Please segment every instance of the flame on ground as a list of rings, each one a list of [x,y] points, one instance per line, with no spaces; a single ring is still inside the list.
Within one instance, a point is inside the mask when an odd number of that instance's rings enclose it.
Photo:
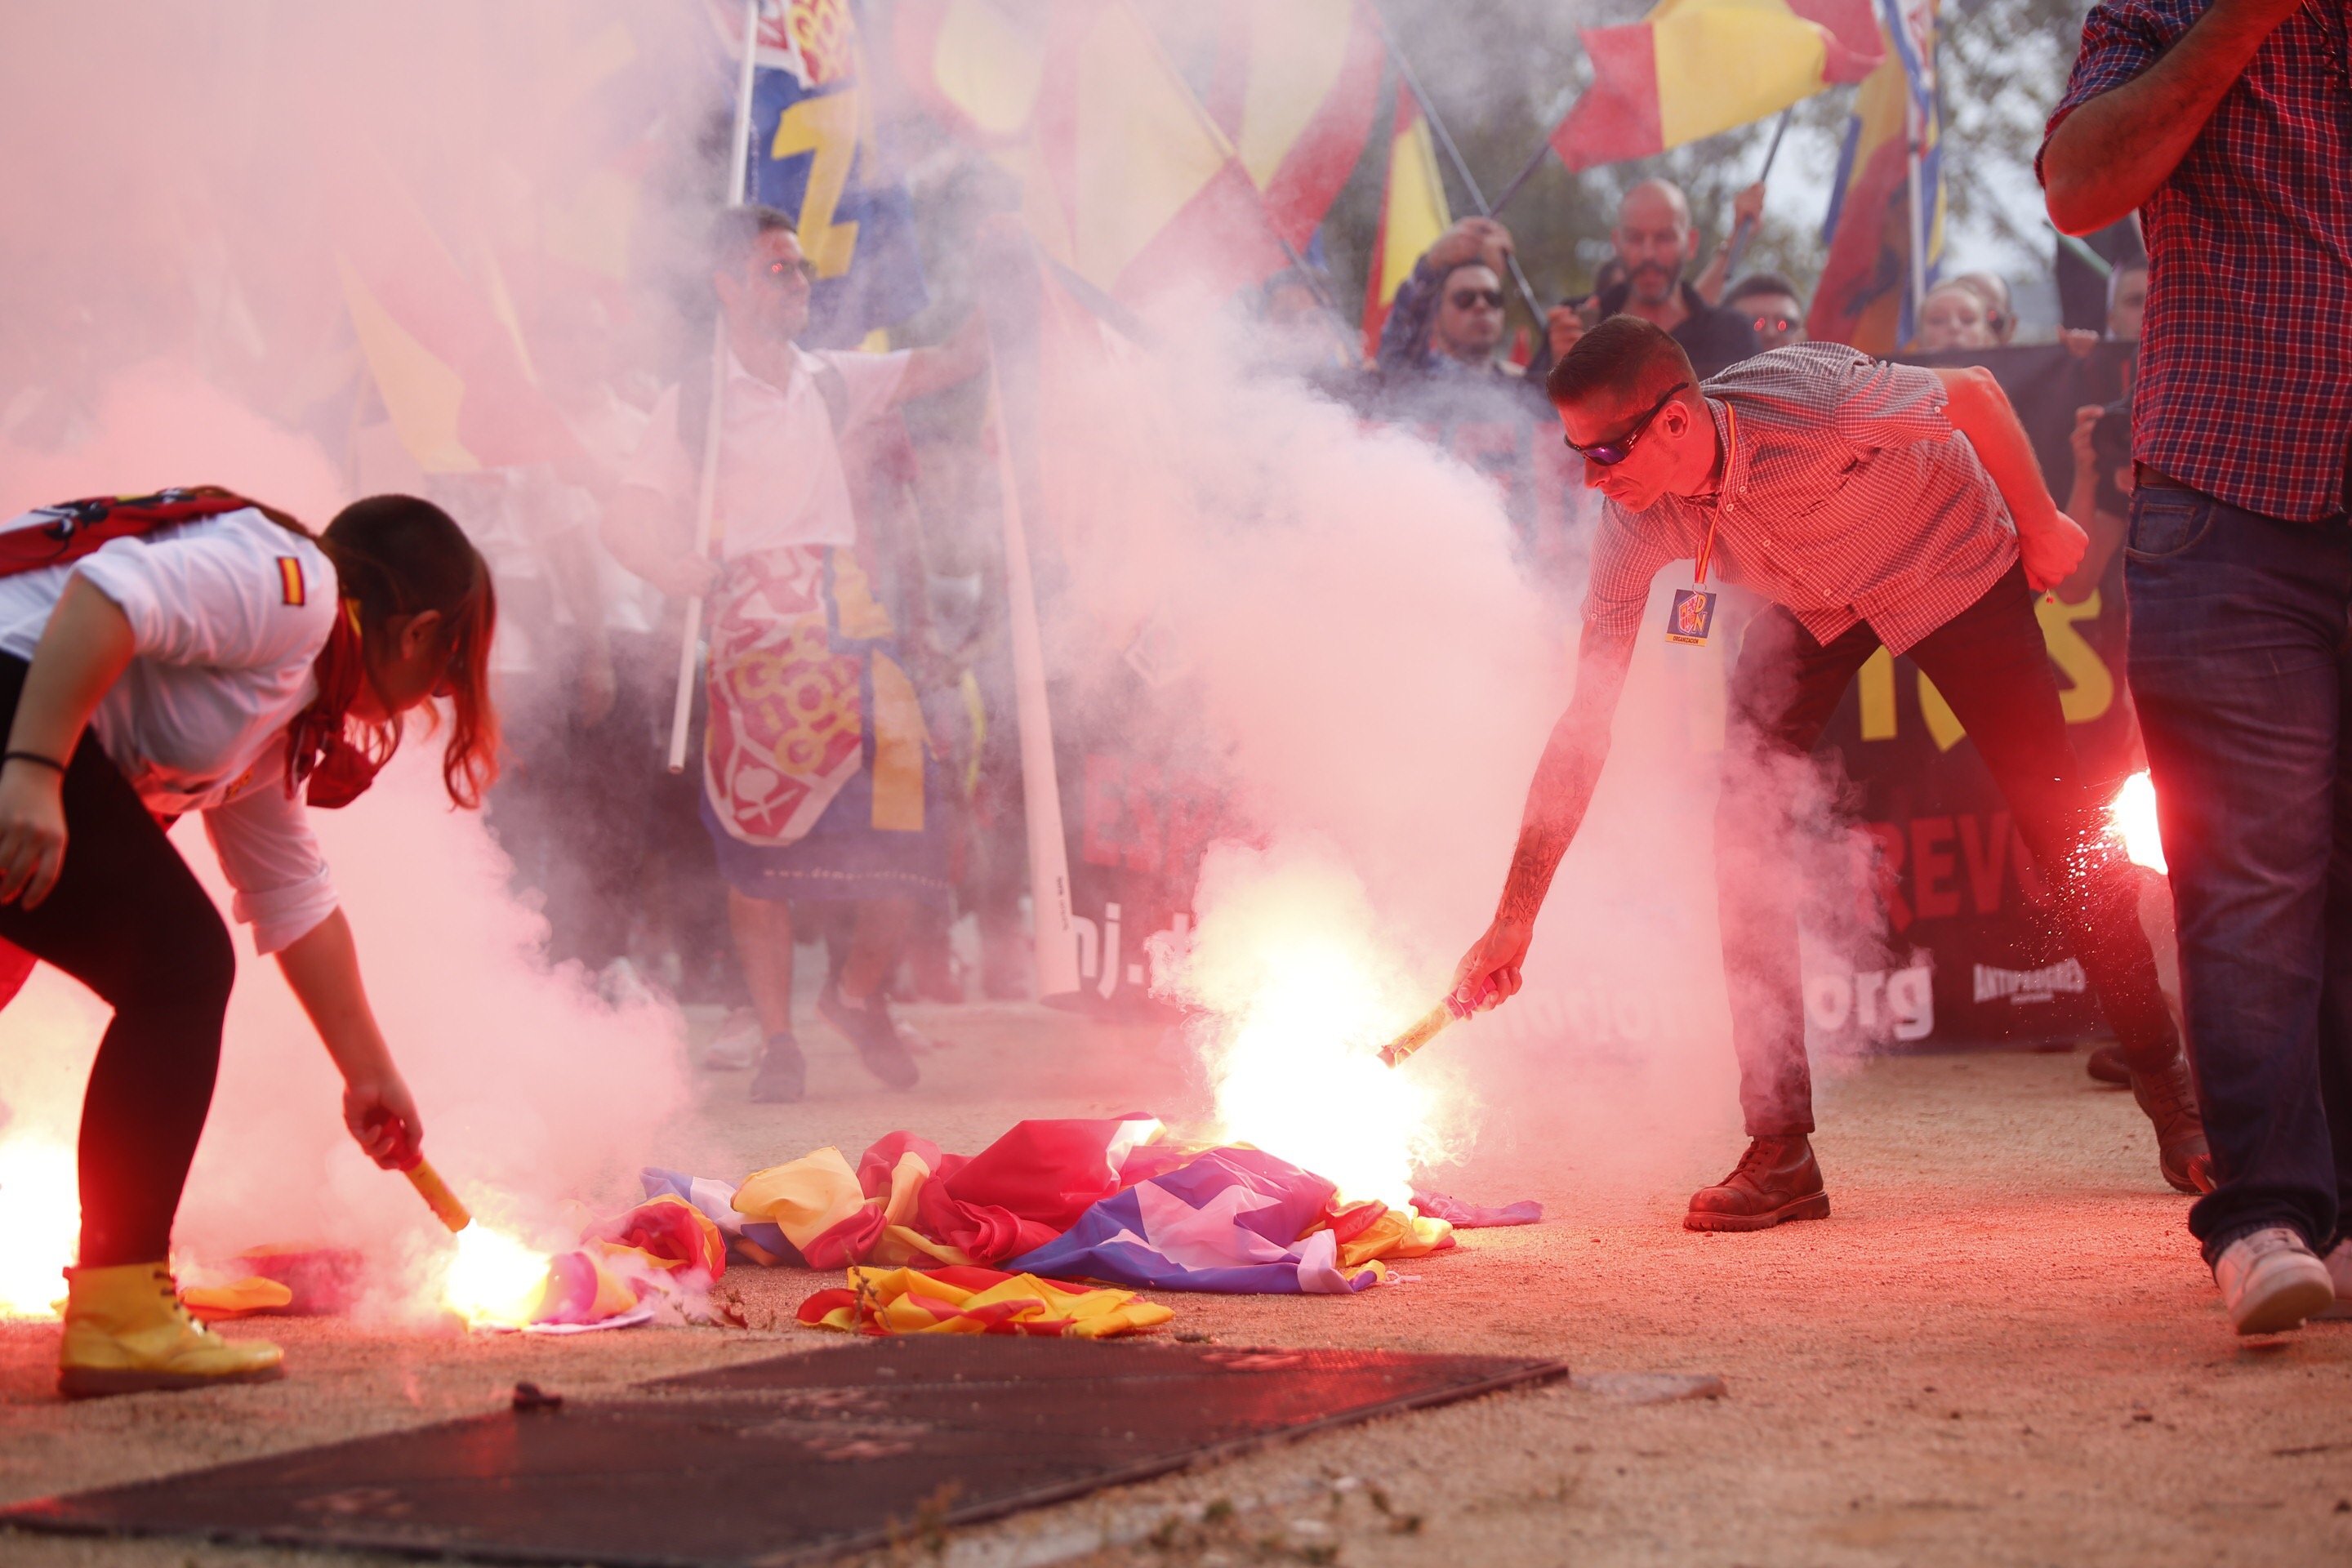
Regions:
[[[1255,993],[1226,1017],[1223,1046],[1212,1054],[1211,1073],[1223,1137],[1255,1146],[1335,1182],[1346,1200],[1379,1199],[1402,1207],[1411,1197],[1412,1171],[1434,1143],[1435,1095],[1423,1076],[1384,1066],[1377,1048],[1402,1022],[1380,1005],[1383,985],[1364,954],[1340,942],[1292,937],[1270,958]]]
[[[471,1327],[520,1328],[530,1322],[542,1304],[551,1255],[533,1248],[511,1234],[498,1230],[478,1220],[457,1235],[439,1290],[443,1305]]]
[[[55,1304],[66,1292],[64,1270],[76,1258],[79,1226],[78,1174],[74,1150],[63,1143],[28,1135],[0,1141],[0,1318],[55,1318]]]
[[[2142,771],[2126,777],[2109,806],[2110,821],[2122,840],[2131,861],[2161,874],[2168,870],[2159,830],[2156,797],[2149,773]]]

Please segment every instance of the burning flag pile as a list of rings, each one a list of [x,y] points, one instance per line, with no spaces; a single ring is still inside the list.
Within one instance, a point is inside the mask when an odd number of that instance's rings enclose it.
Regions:
[[[1536,1205],[1486,1212],[1436,1197],[1394,1205],[1377,1198],[1348,1202],[1332,1181],[1258,1149],[1164,1142],[1156,1118],[1024,1121],[977,1156],[947,1155],[911,1132],[892,1132],[852,1164],[833,1147],[751,1174],[738,1186],[654,1168],[644,1173],[647,1194],[697,1207],[740,1258],[847,1270],[848,1288],[814,1295],[800,1310],[804,1323],[880,1333],[912,1331],[1129,1333],[1164,1321],[1160,1310],[1118,1291],[1091,1292],[1059,1281],[1080,1279],[1138,1289],[1344,1295],[1386,1279],[1388,1263],[1454,1248],[1455,1224],[1525,1224],[1541,1215]]]

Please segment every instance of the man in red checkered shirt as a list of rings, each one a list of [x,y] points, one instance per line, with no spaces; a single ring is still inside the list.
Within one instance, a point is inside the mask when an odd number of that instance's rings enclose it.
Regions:
[[[1540,762],[1496,916],[1457,973],[1456,1006],[1492,1005],[1517,990],[1538,908],[1591,797],[1653,578],[1672,561],[1693,561],[1693,588],[1677,591],[1664,635],[1681,644],[1713,636],[1713,569],[1773,601],[1747,629],[1730,682],[1716,853],[1723,955],[1749,1147],[1727,1178],[1693,1196],[1685,1225],[1699,1230],[1751,1230],[1828,1214],[1827,1192],[1815,1159],[1796,915],[1806,893],[1790,847],[1823,784],[1805,761],[1858,670],[1881,648],[1910,657],[1937,686],[2004,792],[2121,1045],[2136,1097],[2158,1130],[2161,1173],[2183,1192],[2205,1186],[2206,1151],[2182,1055],[2137,913],[2136,888],[2073,753],[2033,595],[2067,577],[2085,550],[2084,533],[2055,507],[2016,415],[1989,372],[1894,366],[1834,343],[1787,347],[1748,359],[1700,384],[1681,345],[1647,321],[1619,315],[1593,329],[1555,367],[1546,387],[1608,509],[1594,544],[1575,692]]]
[[[2157,791],[2178,916],[2189,1030],[2219,1183],[2189,1216],[2240,1333],[2286,1329],[2352,1307],[2352,534],[2346,519],[2352,401],[2352,48],[2347,0],[2107,0],[2089,12],[2077,62],[2038,160],[2053,221],[2079,235],[2139,211],[2151,262],[2134,405],[2135,490],[2126,549],[2130,680]]]

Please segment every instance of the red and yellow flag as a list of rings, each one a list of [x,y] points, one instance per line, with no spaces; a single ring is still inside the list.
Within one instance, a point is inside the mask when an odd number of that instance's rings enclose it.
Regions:
[[[1581,31],[1596,77],[1551,136],[1551,146],[1571,170],[1645,157],[1770,115],[1834,83],[1859,81],[1883,56],[1879,30],[1868,0],[1662,0],[1638,23]]]
[[[994,0],[910,0],[898,10],[895,37],[901,73],[938,116],[975,143],[988,148],[1023,183],[1023,222],[1044,253],[1076,275],[1123,301],[1135,301],[1174,286],[1223,291],[1262,281],[1287,260],[1243,156],[1169,59],[1152,31],[1127,0],[1051,0],[1041,27]],[[1278,152],[1297,140],[1275,134],[1265,141]],[[1274,156],[1269,176],[1279,174],[1284,157]]]
[[[1843,342],[1874,354],[1896,353],[1913,336],[1911,248],[1923,247],[1923,276],[1932,279],[1943,248],[1944,201],[1940,168],[1939,123],[1932,81],[1925,77],[1919,62],[1933,59],[1934,0],[1889,1],[1885,59],[1857,89],[1824,227],[1827,252],[1808,319],[1808,335],[1818,341]],[[1920,142],[1918,233],[1912,233],[1909,133],[1916,125]]]
[[[1422,256],[1452,224],[1430,128],[1412,93],[1400,89],[1391,144],[1389,174],[1369,262],[1363,325],[1366,358],[1375,358],[1384,321],[1398,290]]]
[[[1382,59],[1381,40],[1362,0],[1223,0],[1219,19],[1218,70],[1204,100],[1262,196],[1268,221],[1292,246],[1304,248],[1353,170],[1370,137],[1376,113]]]

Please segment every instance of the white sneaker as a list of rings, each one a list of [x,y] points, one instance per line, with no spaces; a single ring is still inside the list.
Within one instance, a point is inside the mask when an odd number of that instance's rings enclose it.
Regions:
[[[701,1065],[710,1070],[737,1070],[751,1067],[760,1056],[765,1037],[755,1012],[750,1009],[738,1009],[730,1013],[705,1051]]]
[[[2329,1308],[2336,1294],[2328,1268],[2294,1231],[2285,1226],[2270,1226],[2250,1232],[2230,1244],[2212,1267],[2215,1279],[2237,1332],[2242,1336],[2285,1331]]]
[[[2339,1242],[2325,1256],[2324,1262],[2330,1276],[2336,1298],[2333,1305],[2313,1315],[2315,1319],[2343,1321],[2352,1319],[2352,1237]]]
[[[622,956],[614,959],[596,977],[596,988],[603,1000],[615,1008],[626,1010],[657,1004],[659,998],[629,958]]]

